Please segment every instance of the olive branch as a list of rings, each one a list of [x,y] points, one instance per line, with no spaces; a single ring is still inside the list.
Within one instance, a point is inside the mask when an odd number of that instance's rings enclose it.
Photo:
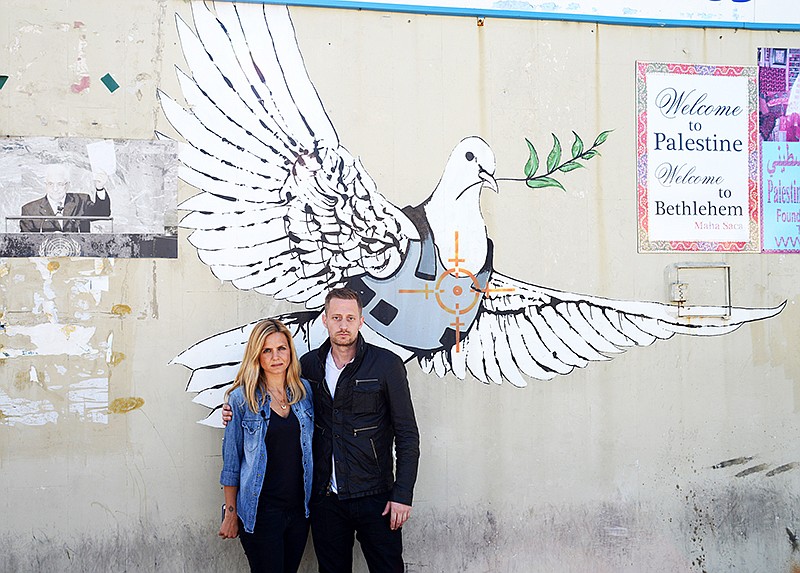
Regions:
[[[511,179],[525,182],[528,187],[535,189],[539,188],[556,187],[565,191],[563,185],[552,176],[558,172],[567,173],[576,169],[586,167],[578,161],[587,161],[601,154],[597,148],[605,142],[612,130],[607,130],[600,133],[595,139],[590,148],[586,149],[583,141],[575,131],[572,132],[575,138],[571,147],[571,157],[562,162],[562,146],[556,134],[551,134],[553,138],[553,146],[547,157],[546,164],[546,172],[536,176],[540,166],[539,156],[534,146],[527,138],[525,139],[530,154],[524,168],[525,179]]]

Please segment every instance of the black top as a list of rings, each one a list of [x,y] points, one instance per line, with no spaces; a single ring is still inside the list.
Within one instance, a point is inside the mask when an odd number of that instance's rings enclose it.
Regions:
[[[270,509],[304,509],[304,492],[302,454],[300,442],[300,424],[293,411],[289,410],[288,416],[284,418],[272,411],[269,418],[269,424],[265,439],[267,454],[267,465],[258,505],[257,520],[262,511]]]

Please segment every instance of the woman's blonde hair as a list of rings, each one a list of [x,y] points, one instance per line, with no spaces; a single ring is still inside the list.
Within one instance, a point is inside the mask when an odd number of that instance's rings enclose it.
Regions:
[[[258,412],[266,399],[266,378],[260,363],[260,356],[268,336],[275,333],[282,333],[287,340],[290,351],[290,360],[286,373],[285,386],[288,390],[289,405],[294,404],[305,398],[306,394],[305,388],[300,379],[300,365],[291,333],[283,323],[275,319],[267,319],[256,323],[249,337],[241,364],[233,384],[225,393],[226,400],[230,393],[239,386],[243,386],[243,393],[251,411]],[[257,398],[256,390],[259,386],[263,389],[260,404]]]

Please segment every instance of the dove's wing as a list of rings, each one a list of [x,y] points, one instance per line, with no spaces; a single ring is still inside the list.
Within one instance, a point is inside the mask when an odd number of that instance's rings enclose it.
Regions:
[[[223,403],[225,391],[230,387],[238,371],[249,336],[257,321],[216,334],[196,343],[178,355],[169,363],[182,365],[193,370],[185,391],[198,394],[191,400],[212,410],[207,417],[199,423],[216,427],[222,427],[220,409]],[[290,313],[274,317],[284,323],[291,332],[298,357],[322,343],[328,335],[319,319],[320,312],[307,311]]]
[[[181,19],[177,18],[179,36],[190,74],[177,71],[186,109],[162,92],[158,93],[167,119],[187,143],[181,146],[181,179],[203,191],[179,205],[189,212],[180,225],[194,230],[188,239],[219,279],[231,281],[237,288],[250,289],[314,308],[321,306],[326,290],[341,285],[350,277],[366,273],[379,278],[390,276],[400,264],[411,237],[417,237],[417,230],[405,215],[376,191],[376,185],[356,158],[340,145],[338,137],[307,74],[286,6],[218,3],[213,14],[203,2],[191,2],[196,33]]]
[[[501,383],[504,378],[519,388],[527,385],[523,374],[539,380],[549,380],[558,375],[568,374],[576,367],[585,367],[592,361],[605,361],[633,346],[647,346],[660,339],[668,339],[677,333],[710,336],[728,333],[747,322],[769,318],[781,312],[786,303],[773,308],[757,309],[731,308],[729,317],[693,317],[690,323],[677,317],[677,307],[654,302],[621,301],[569,293],[528,284],[493,272],[487,290],[496,292],[483,299],[482,308],[459,349],[442,350],[432,356],[419,360],[423,369],[443,376],[449,370],[463,380],[467,370],[480,381]]]

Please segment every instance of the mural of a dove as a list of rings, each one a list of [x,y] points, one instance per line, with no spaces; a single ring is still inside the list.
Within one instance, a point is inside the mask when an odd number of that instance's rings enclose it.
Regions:
[[[203,2],[192,2],[194,30],[177,17],[180,40],[190,74],[177,71],[186,108],[162,92],[158,93],[167,119],[186,142],[180,154],[182,180],[202,191],[180,205],[189,213],[180,225],[193,230],[188,239],[215,276],[236,286],[305,306],[306,310],[282,316],[295,334],[299,352],[314,346],[325,337],[318,320],[327,290],[346,285],[360,292],[364,301],[365,336],[372,342],[394,350],[406,360],[416,357],[424,371],[466,378],[467,372],[480,381],[526,386],[526,377],[546,380],[638,346],[680,334],[715,335],[731,332],[746,322],[770,318],[784,307],[758,309],[730,308],[726,318],[680,319],[675,306],[652,302],[619,301],[544,288],[505,276],[493,268],[492,247],[480,209],[480,195],[485,187],[497,191],[494,154],[483,138],[467,137],[454,147],[440,180],[426,200],[416,207],[397,208],[383,196],[359,160],[343,147],[304,66],[286,6],[218,3],[212,13]],[[173,359],[194,371],[186,391],[199,393],[194,400],[213,410],[204,423],[218,426],[223,391],[234,377],[250,328],[247,324],[199,342]]]

